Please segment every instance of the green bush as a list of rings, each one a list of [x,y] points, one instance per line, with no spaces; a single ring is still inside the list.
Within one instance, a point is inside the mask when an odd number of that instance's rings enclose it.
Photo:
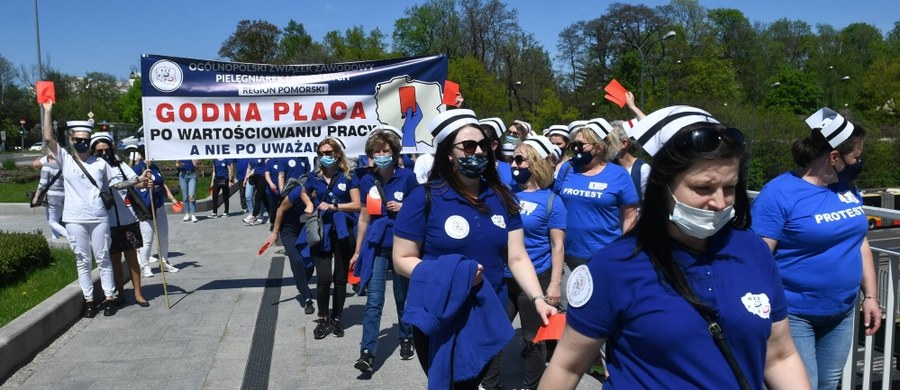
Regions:
[[[8,159],[4,160],[2,166],[4,170],[10,170],[8,171],[16,170],[17,166],[14,160],[10,158],[11,159]]]
[[[51,262],[50,250],[46,239],[41,232],[37,230],[31,233],[0,232],[0,284],[7,284],[23,277],[31,270],[45,266]]]

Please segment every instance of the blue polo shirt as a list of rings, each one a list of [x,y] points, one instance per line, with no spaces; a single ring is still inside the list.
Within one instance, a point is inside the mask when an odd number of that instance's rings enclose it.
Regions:
[[[153,176],[153,182],[155,186],[159,186],[153,193],[154,208],[162,207],[166,198],[165,191],[163,187],[164,181],[163,177],[157,165],[153,164],[150,169]],[[150,205],[150,190],[146,188],[135,188],[135,189],[144,202],[144,204]],[[134,172],[139,175],[148,168],[145,161],[141,161],[133,167]]]
[[[234,163],[234,161],[230,159],[214,159],[214,170],[216,178],[223,178],[228,179],[228,166]]]
[[[497,166],[498,174],[502,183],[508,188],[514,191],[518,191],[519,188],[512,175],[512,169],[510,164],[502,161],[498,161]]]
[[[560,169],[553,189],[562,199],[568,211],[568,215],[565,249],[566,255],[587,259],[622,235],[620,224],[621,206],[637,206],[639,198],[628,172],[618,165],[608,164],[595,176],[587,176],[574,170],[570,164],[566,164]]]
[[[305,205],[302,200],[302,194],[305,188],[301,186],[296,186],[287,194],[287,198],[293,206],[285,212],[282,218],[282,225],[299,225],[299,221],[305,210]]]
[[[178,169],[179,172],[187,172],[194,173],[195,171],[195,167],[192,160],[178,160],[183,164],[181,168]]]
[[[424,244],[422,250],[421,258],[426,261],[435,259],[446,254],[460,254],[469,259],[475,260],[483,266],[483,275],[491,284],[500,297],[505,288],[503,277],[503,268],[507,260],[508,232],[523,228],[521,215],[508,213],[499,196],[482,180],[479,196],[485,203],[489,211],[485,213],[480,212],[443,180],[430,183],[432,198],[429,219],[425,220],[425,186],[416,187],[408,197],[398,214],[394,228],[394,236]]]
[[[867,232],[867,219],[864,212],[860,194],[850,190],[838,191],[832,188],[811,184],[790,171],[775,178],[765,185],[752,205],[751,212],[753,224],[752,228],[758,235],[778,241],[774,253],[782,278],[791,313],[805,315],[832,315],[846,312],[855,304],[862,277],[861,246]]]
[[[250,159],[243,158],[235,160],[236,170],[235,176],[236,180],[241,181],[245,180],[247,170],[249,165]]]
[[[560,197],[556,195],[549,189],[542,189],[528,192],[522,191],[517,193],[524,230],[524,242],[526,250],[533,264],[537,274],[544,273],[552,267],[552,261],[549,229],[556,229],[567,230],[567,211]],[[507,267],[504,272],[506,278],[511,278],[512,276]],[[551,195],[553,195],[552,204],[548,212],[548,207]]]
[[[270,180],[274,183],[277,189],[278,181],[278,177],[279,167],[281,164],[281,159],[277,158],[269,158],[265,165],[265,172],[268,172]],[[278,190],[272,191],[271,187],[267,183],[266,188],[266,194],[269,196],[276,195],[276,196],[281,194]]]
[[[279,164],[279,171],[284,173],[286,181],[291,178],[300,178],[301,176],[310,172],[310,166],[308,158],[304,157],[292,157],[288,158],[283,158],[281,164]]]
[[[349,179],[343,172],[337,171],[332,178],[332,180],[337,180],[329,193],[328,188],[328,183],[321,177],[317,175],[309,176],[303,188],[308,192],[314,192],[313,204],[316,207],[323,202],[330,203],[347,203],[351,201],[350,190],[359,187],[359,180],[351,173]],[[339,214],[350,217],[351,213],[337,212],[329,210],[322,215],[323,222],[326,226],[333,222],[335,214]]]
[[[369,202],[376,202],[378,206],[372,205],[372,207],[378,207],[379,214],[369,214],[371,222],[386,216],[396,220],[396,215],[392,216],[385,210],[384,204],[390,201],[403,202],[418,184],[414,173],[410,169],[396,167],[390,179],[386,182],[382,181],[381,184],[387,200],[382,200],[375,184],[375,180],[380,178],[377,171],[372,172],[362,177],[359,185],[361,202],[363,210],[368,210]],[[381,244],[384,248],[392,246],[392,241],[393,237],[392,228],[389,227],[385,234],[386,242]]]
[[[250,162],[250,166],[252,167],[253,171],[252,175],[263,175],[266,169],[266,159],[262,159],[260,158],[258,159],[252,159]]]
[[[708,331],[708,325],[696,309],[671,288],[660,283],[660,277],[644,251],[632,256],[636,246],[635,236],[626,236],[607,247],[570,275],[567,285],[568,308],[566,324],[585,336],[597,339],[606,339],[609,379],[603,386],[604,390],[620,388],[672,389],[695,388],[716,389],[737,388],[738,384],[731,369]],[[739,365],[753,388],[762,389],[767,346],[773,323],[784,320],[787,316],[787,305],[776,265],[767,245],[751,232],[727,227],[708,239],[708,251],[701,253],[691,252],[675,242],[672,254],[698,297],[716,310],[727,341]]]

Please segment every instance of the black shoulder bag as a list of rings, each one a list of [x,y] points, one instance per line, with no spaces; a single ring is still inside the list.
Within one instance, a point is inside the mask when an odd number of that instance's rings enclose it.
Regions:
[[[76,154],[72,154],[72,158],[81,169],[90,182],[99,190],[100,194],[99,194],[102,201],[106,210],[108,210],[114,206],[115,202],[113,197],[111,193],[105,192],[99,187],[97,183],[94,179],[87,171]]]

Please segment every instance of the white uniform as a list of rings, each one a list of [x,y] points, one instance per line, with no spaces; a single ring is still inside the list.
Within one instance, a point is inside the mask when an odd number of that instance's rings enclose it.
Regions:
[[[47,201],[46,214],[52,238],[56,239],[60,237],[66,238],[67,234],[66,229],[60,223],[61,219],[61,215],[64,209],[64,190],[63,179],[61,176],[47,189]],[[45,155],[41,160],[42,165],[38,191],[49,183],[56,175],[60,171],[58,163],[55,161],[49,162]]]
[[[109,185],[119,181],[109,182],[115,176],[109,165],[102,159],[92,156],[82,163],[85,169],[95,180],[97,187],[89,180],[70,154],[62,147],[58,145],[55,154],[63,174],[66,205],[63,216],[71,248],[76,255],[76,263],[79,282],[86,300],[93,301],[93,285],[91,277],[91,248],[100,271],[101,283],[105,296],[112,297],[115,291],[109,251],[111,240],[107,212],[100,197],[100,191],[108,191]]]

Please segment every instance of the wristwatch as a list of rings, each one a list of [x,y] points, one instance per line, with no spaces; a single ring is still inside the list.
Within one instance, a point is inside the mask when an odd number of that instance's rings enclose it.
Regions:
[[[543,300],[545,303],[549,304],[545,295],[536,295],[532,297],[532,303],[534,303],[539,299]]]

